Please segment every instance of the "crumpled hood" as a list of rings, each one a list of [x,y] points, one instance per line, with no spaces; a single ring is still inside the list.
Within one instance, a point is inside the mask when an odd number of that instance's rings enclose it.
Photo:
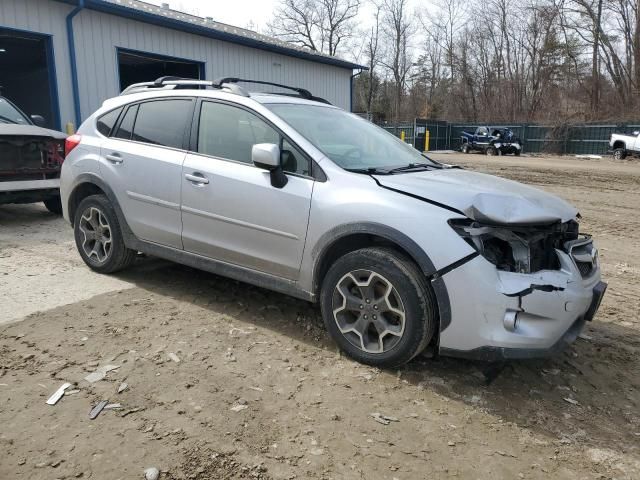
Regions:
[[[68,138],[66,134],[62,132],[54,130],[39,127],[34,125],[14,124],[4,124],[0,123],[0,136],[20,136],[43,137],[47,137],[60,140]]]
[[[551,223],[559,221],[564,222],[574,219],[578,212],[573,206],[556,196],[526,185],[513,181],[490,175],[458,169],[438,170],[391,175],[378,175],[374,176],[381,185],[445,205],[460,211],[469,218],[481,222],[496,224],[538,224]]]

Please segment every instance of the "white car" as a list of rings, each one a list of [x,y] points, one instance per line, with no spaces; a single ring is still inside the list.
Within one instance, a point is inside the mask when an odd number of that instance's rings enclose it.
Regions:
[[[89,268],[107,274],[131,265],[139,251],[319,303],[327,330],[343,350],[361,362],[390,368],[409,361],[429,345],[441,354],[488,360],[535,357],[551,354],[575,339],[587,321],[593,318],[607,286],[601,282],[597,251],[590,236],[579,233],[577,209],[553,195],[519,183],[438,163],[371,123],[335,107],[302,89],[287,87],[292,94],[254,93],[238,86],[239,79],[208,81],[162,79],[131,87],[120,96],[106,101],[69,140],[60,183],[65,218],[73,225],[78,251]]]
[[[630,134],[613,133],[610,139],[609,146],[613,151],[613,155],[616,160],[623,160],[629,155],[636,155],[640,153],[640,131],[635,131]]]

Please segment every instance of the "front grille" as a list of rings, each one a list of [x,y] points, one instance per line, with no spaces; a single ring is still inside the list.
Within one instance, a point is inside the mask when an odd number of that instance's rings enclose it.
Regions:
[[[594,266],[592,262],[585,262],[577,261],[576,259],[575,263],[580,273],[583,278],[590,276],[594,269]]]

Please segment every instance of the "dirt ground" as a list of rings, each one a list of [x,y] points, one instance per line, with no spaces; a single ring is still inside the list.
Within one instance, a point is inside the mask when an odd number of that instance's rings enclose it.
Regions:
[[[437,155],[440,160],[522,181],[561,195],[581,208],[583,230],[593,233],[600,248],[603,274],[610,287],[597,318],[569,350],[554,359],[509,364],[493,383],[485,387],[479,364],[462,360],[419,358],[398,371],[383,371],[360,365],[340,355],[323,330],[318,309],[304,302],[202,272],[150,258],[140,259],[134,268],[110,278],[89,273],[76,254],[70,228],[39,205],[0,207],[0,479],[143,479],[145,467],[158,467],[162,479],[437,479],[442,478],[553,479],[640,478],[640,245],[640,163],[560,158],[488,158],[481,155]],[[44,402],[64,381],[75,385],[54,407]],[[89,409],[103,399],[122,408],[105,410],[93,421],[88,418]],[[119,366],[91,385],[83,378],[100,366]],[[386,425],[376,422],[373,412],[394,418]],[[123,381],[129,388],[116,393]]]

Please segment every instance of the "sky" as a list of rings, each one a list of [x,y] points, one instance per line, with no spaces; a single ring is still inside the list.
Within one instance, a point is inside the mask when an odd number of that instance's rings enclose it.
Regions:
[[[274,10],[278,4],[278,0],[143,0],[149,3],[160,5],[164,3],[169,3],[171,9],[181,11],[203,17],[211,16],[215,21],[245,28],[249,27],[264,34],[268,22],[271,18]],[[373,14],[372,7],[365,1],[360,9],[361,17],[365,18]]]
[[[203,17],[211,16],[216,21],[240,27],[246,27],[252,24],[260,31],[264,31],[278,0],[159,0],[144,0],[150,3],[158,5],[162,3],[169,3],[170,8]]]

